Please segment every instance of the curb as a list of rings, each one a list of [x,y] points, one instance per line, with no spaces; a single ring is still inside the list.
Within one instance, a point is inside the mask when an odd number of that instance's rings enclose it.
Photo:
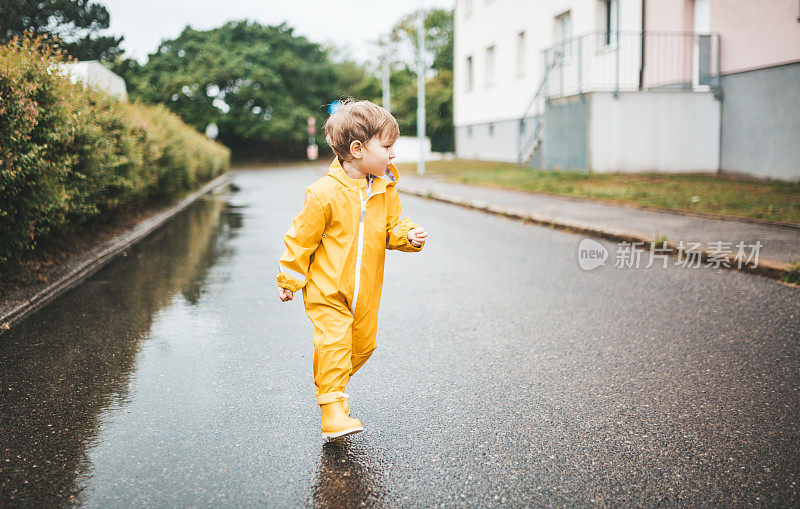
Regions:
[[[526,211],[494,205],[478,200],[472,200],[449,194],[421,190],[410,187],[398,187],[399,192],[436,201],[442,202],[522,221],[528,223],[548,226],[575,233],[581,233],[616,241],[637,242],[643,242],[648,249],[655,243],[655,239],[639,232],[599,228],[594,224],[552,218],[544,215],[532,214]],[[785,284],[796,287],[800,286],[782,281],[781,278],[793,272],[793,266],[789,263],[759,258],[756,265],[742,264],[741,268],[737,267],[735,257],[731,255],[721,256],[719,254],[704,250],[702,251],[692,251],[700,254],[700,260],[705,263],[711,255],[718,260],[724,258],[730,267],[720,264],[719,268],[756,274],[778,280],[781,284]],[[662,246],[670,255],[678,256],[681,251],[675,242],[665,241]]]
[[[71,288],[82,282],[124,251],[145,238],[204,194],[217,187],[229,181],[229,173],[225,172],[176,204],[139,223],[129,230],[98,246],[92,254],[67,273],[59,275],[57,279],[38,291],[32,296],[16,304],[12,304],[10,310],[0,311],[0,334],[8,330],[25,318]]]
[[[486,188],[534,195],[549,198],[554,198],[583,203],[593,203],[603,205],[611,205],[615,207],[628,209],[671,214],[688,217],[695,217],[703,219],[742,222],[759,225],[783,227],[800,230],[800,223],[786,221],[762,219],[734,216],[704,212],[698,212],[654,206],[644,206],[628,203],[611,203],[607,200],[598,198],[558,195],[491,184],[458,183],[462,185]]]

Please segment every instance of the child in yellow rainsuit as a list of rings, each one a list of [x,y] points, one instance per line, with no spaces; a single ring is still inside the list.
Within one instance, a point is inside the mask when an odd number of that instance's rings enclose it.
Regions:
[[[399,135],[398,123],[389,112],[368,101],[347,101],[325,123],[326,140],[336,155],[327,174],[306,188],[304,208],[294,220],[284,239],[286,249],[280,259],[277,277],[279,298],[284,302],[293,299],[293,294],[302,288],[306,313],[314,325],[314,352],[313,367],[317,401],[321,410],[322,435],[331,438],[363,431],[360,420],[349,417],[349,406],[345,387],[350,378],[368,359],[376,347],[377,319],[382,287],[385,249],[415,252],[422,249],[427,233],[407,217],[400,218],[401,207],[396,185],[399,175],[391,160],[394,156],[393,145]]]

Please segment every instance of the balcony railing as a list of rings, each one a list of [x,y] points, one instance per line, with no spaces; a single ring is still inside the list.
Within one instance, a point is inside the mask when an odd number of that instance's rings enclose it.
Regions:
[[[602,31],[588,33],[556,44],[542,51],[542,69],[548,69],[544,94],[547,98],[557,97],[592,91],[610,91],[614,92],[660,88],[689,88],[719,91],[719,34],[699,34],[692,32],[650,32],[624,31],[607,33]]]
[[[648,32],[623,31],[619,32],[593,32],[566,40],[542,51],[542,69],[539,85],[526,106],[519,123],[519,163],[526,164],[534,155],[542,142],[545,123],[544,109],[547,99],[598,91],[614,92],[666,88],[681,88],[699,90],[711,90],[718,98],[720,78],[720,42],[718,34],[698,34],[691,32]]]

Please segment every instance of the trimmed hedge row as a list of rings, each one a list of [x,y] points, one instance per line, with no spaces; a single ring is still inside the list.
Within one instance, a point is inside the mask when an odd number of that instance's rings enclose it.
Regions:
[[[39,242],[57,233],[71,233],[90,222],[108,220],[123,210],[134,208],[154,199],[168,199],[196,187],[229,169],[231,152],[225,147],[212,141],[188,126],[164,107],[122,102],[72,83],[63,68],[69,57],[52,42],[40,37],[13,40],[0,46],[0,271],[19,265],[36,247]]]

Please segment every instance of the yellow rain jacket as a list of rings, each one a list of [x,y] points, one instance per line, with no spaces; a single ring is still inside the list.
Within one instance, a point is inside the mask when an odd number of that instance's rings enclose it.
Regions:
[[[284,239],[286,249],[280,259],[277,279],[279,286],[295,292],[302,288],[306,313],[314,325],[314,374],[318,404],[326,404],[342,398],[349,378],[364,364],[376,347],[377,319],[383,280],[385,249],[419,252],[423,247],[414,247],[407,239],[408,232],[417,226],[408,217],[400,218],[401,207],[396,185],[400,175],[393,164],[384,176],[365,179],[353,179],[347,176],[337,157],[332,163],[327,174],[306,188],[304,208],[294,220]]]

